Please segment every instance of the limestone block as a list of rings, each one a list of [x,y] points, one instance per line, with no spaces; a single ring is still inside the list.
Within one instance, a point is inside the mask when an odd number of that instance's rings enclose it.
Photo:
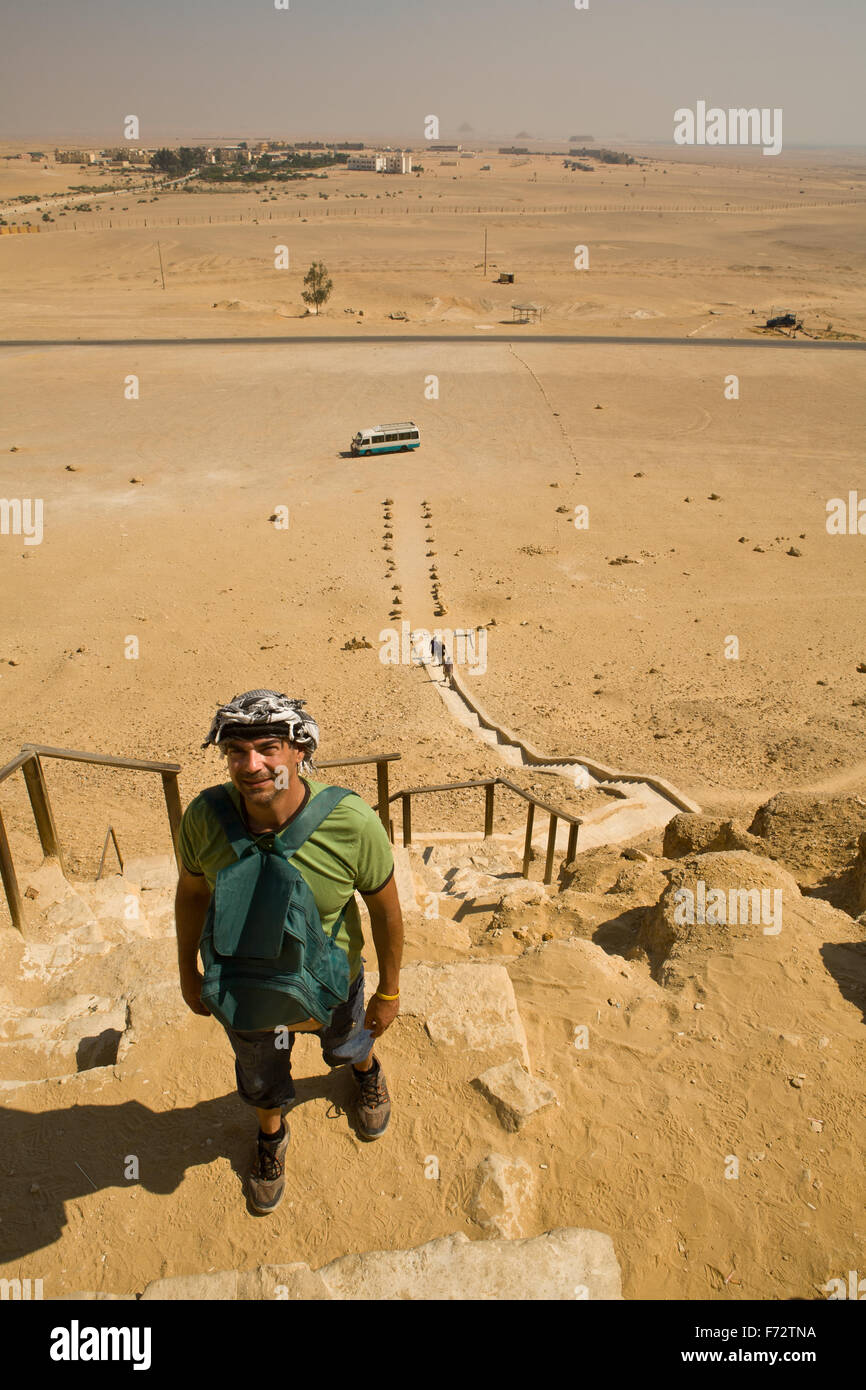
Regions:
[[[531,1207],[535,1192],[535,1174],[526,1161],[520,1158],[510,1158],[494,1153],[486,1156],[476,1170],[468,1208],[469,1214],[481,1227],[507,1239],[525,1237],[524,1223],[531,1219]]]
[[[548,1105],[557,1103],[557,1097],[553,1089],[537,1080],[514,1058],[505,1063],[489,1069],[476,1078],[475,1084],[492,1103],[504,1129],[514,1132],[522,1128],[534,1113]]]
[[[174,858],[168,854],[159,856],[141,856],[128,859],[124,861],[124,878],[140,887],[144,891],[151,891],[163,889],[175,890],[178,879],[178,871]]]
[[[286,1265],[266,1265],[254,1270],[240,1272],[237,1298],[242,1299],[288,1301],[327,1300],[331,1297],[318,1271],[313,1271],[306,1263],[298,1262]]]
[[[518,1011],[511,981],[505,968],[501,965],[449,963],[429,966],[422,964],[409,966],[400,971],[401,1014],[421,1017],[433,1043],[458,1046],[462,1050],[487,1052],[503,1046],[518,1054],[528,1069],[530,1065],[526,1036]],[[367,1001],[378,985],[378,972],[368,972],[365,977]]]
[[[405,1251],[368,1253],[343,1257],[318,1270],[332,1298],[344,1300],[442,1300],[446,1301],[537,1300],[573,1301],[582,1297],[600,1300],[621,1300],[621,1278],[611,1239],[606,1234],[579,1228],[559,1228],[534,1238],[510,1241],[497,1239],[470,1241],[462,1231]]]
[[[238,1297],[239,1272],[233,1270],[205,1274],[178,1276],[159,1279],[147,1285],[141,1296],[141,1301],[184,1301],[188,1300],[235,1301]]]

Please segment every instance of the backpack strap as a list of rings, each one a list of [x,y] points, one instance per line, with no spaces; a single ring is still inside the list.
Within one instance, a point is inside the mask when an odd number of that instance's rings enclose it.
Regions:
[[[225,834],[237,858],[240,859],[245,851],[253,844],[254,840],[244,823],[230,795],[222,784],[203,789],[201,795],[216,815]]]
[[[287,831],[275,836],[275,847],[287,858],[291,858],[315,830],[321,825],[337,804],[347,796],[353,794],[351,789],[329,786],[312,798],[291,823]],[[232,798],[223,784],[202,790],[201,794],[214,812],[238,860],[255,842],[255,838],[245,825]]]
[[[287,829],[279,837],[287,857],[293,856],[301,846],[324,821],[339,802],[352,793],[350,789],[330,785],[311,799]]]

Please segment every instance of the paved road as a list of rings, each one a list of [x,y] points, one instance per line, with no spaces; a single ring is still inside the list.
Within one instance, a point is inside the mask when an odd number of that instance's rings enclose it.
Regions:
[[[170,337],[162,338],[56,338],[0,339],[0,348],[79,347],[158,347],[177,346],[194,347],[247,345],[313,347],[321,345],[397,345],[420,344],[495,345],[521,344],[525,346],[537,344],[565,346],[597,346],[601,345],[673,347],[769,348],[796,351],[865,350],[866,342],[772,338],[697,338],[602,335],[488,335],[475,337],[464,334],[430,334],[404,335],[356,334],[309,337],[293,336]]]

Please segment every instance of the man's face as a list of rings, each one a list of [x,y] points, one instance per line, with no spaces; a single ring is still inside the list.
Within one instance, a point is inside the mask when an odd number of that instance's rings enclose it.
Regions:
[[[231,781],[246,801],[266,806],[290,786],[297,775],[297,769],[304,756],[303,751],[281,737],[265,736],[252,739],[230,738],[224,745],[227,768]]]

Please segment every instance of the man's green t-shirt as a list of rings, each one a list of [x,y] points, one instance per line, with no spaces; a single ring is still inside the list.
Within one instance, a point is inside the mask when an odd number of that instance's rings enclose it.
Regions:
[[[355,979],[360,969],[364,935],[354,889],[368,895],[382,889],[393,875],[394,861],[390,840],[376,812],[359,795],[353,794],[340,801],[325,820],[300,847],[291,860],[312,891],[324,929],[328,934],[347,901],[346,915],[335,939],[349,957],[350,981]],[[235,861],[235,856],[216,815],[201,794],[190,803],[182,817],[179,836],[180,859],[189,873],[204,877],[213,893],[217,871]],[[307,790],[300,808],[278,834],[282,835],[302,809],[329,784],[301,777]],[[242,815],[241,795],[230,781],[223,785]]]

